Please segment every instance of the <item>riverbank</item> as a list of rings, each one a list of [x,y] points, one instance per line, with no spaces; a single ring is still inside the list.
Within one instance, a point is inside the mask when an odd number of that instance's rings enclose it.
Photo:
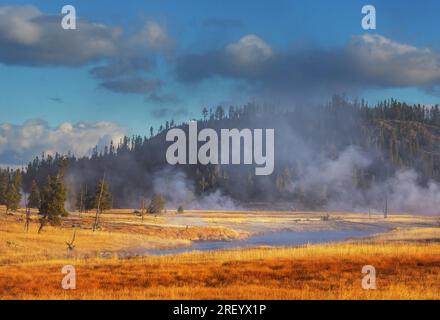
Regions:
[[[440,299],[440,244],[401,244],[345,243],[347,244],[315,245],[293,248],[270,248],[246,249],[205,253],[194,253],[157,257],[145,257],[127,260],[116,259],[68,260],[52,261],[44,263],[28,263],[12,266],[0,266],[0,286],[3,299]],[[66,264],[75,265],[77,277],[77,289],[68,291],[61,289],[60,284],[62,278],[61,269]],[[377,289],[368,291],[362,289],[361,282],[364,275],[361,271],[364,265],[373,265],[377,271]]]
[[[329,213],[245,212],[188,212],[184,214],[169,213],[159,216],[146,216],[142,219],[130,210],[119,212],[113,211],[103,216],[100,230],[92,232],[93,214],[80,215],[74,214],[59,227],[46,227],[42,234],[37,234],[38,223],[34,214],[29,233],[24,232],[22,212],[0,217],[0,299],[440,299],[440,230],[437,217],[392,215],[387,220],[378,215],[370,217],[361,213]],[[229,244],[233,243],[250,244],[236,249],[224,247],[220,249],[161,256],[145,254],[149,251],[191,249],[197,244],[206,245],[212,243]],[[311,235],[331,235],[341,233],[346,236],[342,239],[330,239],[333,243],[312,245],[302,242],[294,247],[288,247],[297,236],[306,235],[301,240],[312,239]],[[377,273],[377,291],[364,291],[361,286],[363,265],[374,265]],[[69,292],[61,288],[62,268],[67,264],[76,268],[77,289]],[[264,246],[259,240],[276,235],[277,247]],[[74,250],[68,250],[66,243],[71,241],[75,233]],[[389,231],[376,233],[377,228],[384,228]],[[352,231],[364,237],[352,237]]]

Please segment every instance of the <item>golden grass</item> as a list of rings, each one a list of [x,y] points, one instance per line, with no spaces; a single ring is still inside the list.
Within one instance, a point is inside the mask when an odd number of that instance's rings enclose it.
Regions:
[[[41,235],[37,233],[38,227],[36,223],[31,224],[29,232],[25,234],[23,224],[2,219],[0,221],[0,265],[31,261],[38,261],[63,258],[74,255],[80,257],[98,257],[104,254],[114,253],[135,248],[142,250],[183,246],[190,245],[190,240],[174,239],[168,239],[140,234],[121,232],[109,232],[105,231],[93,232],[92,230],[76,229],[75,246],[75,250],[73,254],[67,251],[66,241],[71,241],[74,233],[74,228],[68,228],[45,227]]]
[[[366,243],[345,243],[347,244],[306,246],[299,248],[288,248],[274,249],[266,248],[206,253],[193,253],[174,256],[148,257],[129,260],[112,259],[51,261],[44,263],[31,263],[0,267],[0,286],[3,299],[27,299],[31,298],[46,299],[440,299],[440,244],[416,244],[412,245],[392,244],[381,245]],[[62,278],[61,269],[64,264],[74,264],[77,272],[77,290],[67,291],[61,289],[60,284]],[[376,266],[378,290],[366,291],[361,288],[362,267],[367,264]]]
[[[73,255],[77,257],[98,257],[130,253],[133,255],[142,253],[152,249],[176,248],[190,245],[193,240],[226,240],[242,238],[247,236],[247,232],[240,232],[220,226],[210,227],[167,225],[164,217],[158,216],[146,215],[143,220],[131,213],[113,211],[109,214],[103,214],[100,219],[101,223],[101,229],[93,233],[92,226],[95,220],[92,212],[80,216],[74,213],[63,221],[62,227],[54,227],[48,226],[44,228],[42,234],[38,234],[38,216],[33,212],[29,233],[24,231],[24,214],[21,210],[12,215],[0,214],[0,265],[32,261],[40,261],[64,258]],[[75,249],[73,253],[68,251],[66,242],[72,240],[74,232],[76,233],[75,240]]]
[[[382,241],[413,242],[436,242],[440,243],[440,228],[399,228],[383,234],[377,235],[374,239],[378,241]]]
[[[315,245],[292,248],[258,248],[211,252],[199,252],[165,256],[149,256],[126,259],[118,259],[117,252],[137,249],[142,252],[148,249],[185,246],[195,239],[232,239],[242,237],[245,233],[220,226],[187,226],[171,223],[167,220],[169,216],[145,216],[144,221],[134,215],[132,210],[115,210],[102,216],[102,230],[94,232],[90,229],[93,219],[93,212],[79,217],[76,213],[65,220],[62,228],[46,227],[41,235],[37,234],[36,215],[28,234],[23,231],[22,211],[12,216],[0,215],[0,299],[440,299],[440,228],[434,227],[434,218],[426,217],[392,216],[386,222],[398,222],[402,227],[364,240],[325,245]],[[221,223],[222,213],[225,218],[224,223],[256,221],[263,224],[291,220],[292,216],[285,213],[263,213],[258,217],[257,212],[245,213],[189,212],[178,216],[191,219],[203,218],[212,223]],[[67,291],[61,289],[62,267],[68,264],[75,265],[77,273],[77,290]],[[361,288],[362,265],[376,266],[378,290],[366,291]],[[369,219],[361,214],[332,214],[332,218],[347,221],[379,221],[379,218]],[[72,239],[74,224],[77,228],[75,253],[68,253],[65,242]],[[419,225],[431,225],[424,228],[410,227],[415,222]],[[319,217],[319,213],[310,214],[310,220]],[[110,252],[106,259],[102,258],[102,252]],[[301,218],[304,214],[294,214],[294,219]]]

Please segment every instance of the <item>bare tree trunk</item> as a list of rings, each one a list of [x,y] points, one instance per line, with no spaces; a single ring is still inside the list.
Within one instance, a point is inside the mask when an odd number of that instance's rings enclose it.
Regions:
[[[142,222],[144,221],[145,207],[145,200],[142,196],[141,211]]]
[[[43,216],[40,220],[40,225],[38,230],[38,234],[40,234],[42,231],[47,221],[46,222],[46,217],[48,216]]]
[[[26,193],[24,193],[25,205],[25,227],[24,227],[26,234],[29,230],[30,218],[30,209],[28,205],[28,202]]]
[[[384,216],[385,220],[388,216],[388,200],[387,198],[385,204]]]
[[[79,217],[83,216],[82,215],[83,206],[84,190],[81,185],[80,199],[79,210]]]
[[[97,209],[95,218],[95,222],[93,227],[93,231],[94,231],[98,228],[99,222],[99,216],[101,208],[101,203],[103,191],[104,184],[105,178],[105,171],[103,177],[103,178],[101,182],[100,193],[99,195]]]

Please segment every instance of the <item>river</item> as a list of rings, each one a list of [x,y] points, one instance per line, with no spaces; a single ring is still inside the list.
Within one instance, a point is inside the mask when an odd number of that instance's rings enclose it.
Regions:
[[[362,238],[386,231],[388,228],[380,227],[376,227],[367,229],[339,230],[313,231],[304,232],[290,231],[283,231],[267,233],[253,236],[243,240],[219,241],[194,241],[191,246],[179,248],[170,249],[150,250],[144,253],[147,255],[166,255],[183,253],[197,251],[213,251],[229,249],[237,249],[263,246],[280,247],[298,246],[307,244],[328,243],[342,241],[357,238]]]

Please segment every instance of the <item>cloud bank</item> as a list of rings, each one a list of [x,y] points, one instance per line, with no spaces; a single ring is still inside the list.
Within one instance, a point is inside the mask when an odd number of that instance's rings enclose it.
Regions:
[[[92,149],[97,146],[102,148],[113,140],[117,143],[124,135],[124,129],[116,124],[109,122],[81,122],[74,124],[66,122],[54,128],[49,126],[47,122],[40,120],[30,120],[20,125],[5,124],[0,124],[0,163],[9,164],[25,164],[37,155],[42,153],[49,154],[59,153],[64,154],[71,152],[76,156],[80,156],[89,155]]]
[[[64,30],[61,26],[61,16],[49,15],[43,13],[36,7],[29,5],[25,6],[0,6],[0,63],[8,65],[20,65],[38,67],[52,67],[57,66],[74,67],[97,63],[102,64],[91,69],[90,73],[92,77],[100,81],[100,86],[111,91],[121,93],[141,94],[150,93],[158,88],[159,79],[152,79],[145,75],[155,70],[152,61],[154,54],[158,52],[164,53],[172,50],[173,42],[165,27],[155,21],[146,21],[143,26],[133,33],[126,34],[122,28],[88,21],[77,18],[77,30]]]
[[[366,34],[353,37],[345,46],[327,49],[316,47],[305,47],[295,46],[285,51],[277,51],[262,39],[255,35],[248,35],[243,37],[237,42],[228,44],[221,49],[198,54],[190,54],[180,57],[176,66],[177,78],[184,83],[196,83],[217,76],[233,79],[244,80],[262,89],[266,92],[297,95],[315,95],[321,93],[344,93],[370,88],[418,87],[427,90],[431,90],[440,85],[440,55],[429,48],[419,48],[409,45],[400,43],[379,35]]]

